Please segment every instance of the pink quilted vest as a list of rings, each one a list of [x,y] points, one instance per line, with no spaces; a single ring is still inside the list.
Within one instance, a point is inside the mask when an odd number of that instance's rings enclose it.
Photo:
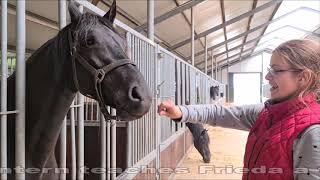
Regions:
[[[248,137],[244,159],[243,180],[293,180],[293,142],[303,130],[314,124],[320,124],[320,105],[317,103],[315,94],[309,94],[303,97],[304,102],[308,105],[308,107],[302,103],[301,99],[296,98],[280,103],[272,105],[267,104],[264,110],[260,113],[256,122],[251,129]]]

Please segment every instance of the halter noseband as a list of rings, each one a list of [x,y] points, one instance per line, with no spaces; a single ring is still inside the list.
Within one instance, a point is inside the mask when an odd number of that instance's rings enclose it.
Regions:
[[[105,118],[105,120],[117,119],[117,117],[115,116],[111,116],[104,102],[102,93],[101,84],[105,76],[113,70],[121,66],[128,65],[126,64],[136,65],[129,59],[115,60],[114,62],[107,65],[99,69],[97,69],[88,63],[88,62],[85,57],[81,56],[77,50],[75,45],[74,44],[71,32],[69,29],[68,33],[68,37],[70,49],[70,53],[72,58],[72,60],[73,78],[74,84],[77,90],[81,92],[83,94],[80,89],[77,77],[77,74],[75,62],[76,60],[87,70],[94,76],[94,79],[95,89],[101,111],[103,114]],[[92,97],[90,95],[86,94],[86,96]]]

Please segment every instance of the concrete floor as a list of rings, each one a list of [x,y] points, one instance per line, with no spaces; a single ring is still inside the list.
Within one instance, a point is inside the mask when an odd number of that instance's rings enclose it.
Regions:
[[[243,159],[246,141],[248,133],[249,132],[237,130],[218,127],[207,126],[207,127],[211,142],[210,144],[211,156],[211,162],[208,164],[204,163],[201,156],[193,146],[188,153],[179,165],[179,166],[172,178],[176,180],[188,179],[193,180],[198,179],[205,180],[203,179],[222,180],[240,180],[242,176],[240,169],[243,167]]]

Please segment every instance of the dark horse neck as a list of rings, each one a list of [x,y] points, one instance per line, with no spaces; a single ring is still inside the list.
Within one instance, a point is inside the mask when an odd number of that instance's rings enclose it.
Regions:
[[[26,64],[26,159],[27,167],[33,167],[42,168],[46,166],[50,158],[54,153],[55,146],[58,138],[63,120],[75,96],[76,92],[73,87],[71,60],[71,57],[69,52],[68,31],[69,27],[66,27],[54,38],[47,42],[35,52],[33,54],[28,60]],[[8,109],[13,110],[15,106],[15,73],[12,76],[8,78]],[[13,121],[9,121],[8,126],[9,138],[14,137],[14,125]],[[14,142],[14,139],[9,139],[8,142]]]

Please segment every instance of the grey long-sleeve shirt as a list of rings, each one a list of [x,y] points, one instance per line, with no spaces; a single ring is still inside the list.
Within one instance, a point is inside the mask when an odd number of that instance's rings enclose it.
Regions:
[[[249,105],[241,106],[226,107],[218,105],[208,104],[210,105],[199,105],[179,106],[182,112],[181,122],[185,122],[198,123],[208,124],[214,126],[218,126],[249,131],[255,122],[259,114],[263,108],[264,104]],[[302,132],[298,138],[294,140],[293,149],[293,156],[294,180],[313,180],[320,179],[320,125],[312,125]]]

